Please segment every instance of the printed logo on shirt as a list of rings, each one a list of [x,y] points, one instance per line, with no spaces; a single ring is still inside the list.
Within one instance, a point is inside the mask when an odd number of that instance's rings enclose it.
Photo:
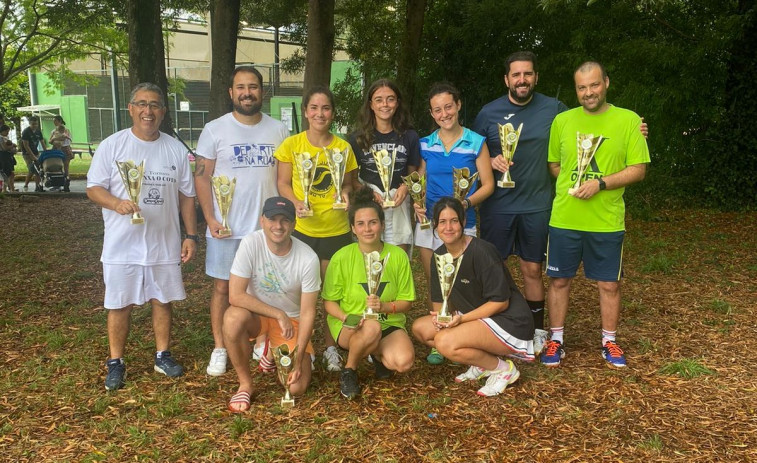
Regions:
[[[380,282],[377,291],[377,296],[381,296],[387,284],[387,282]],[[369,294],[369,291],[367,283],[359,283],[366,293],[367,294]]]
[[[460,282],[467,285],[468,284],[470,284],[470,280],[469,280],[465,278],[464,278],[460,280]]]
[[[322,197],[326,195],[331,189],[333,183],[331,174],[328,168],[320,165],[316,167],[316,172],[313,183],[310,190],[311,194]]]
[[[583,182],[593,179],[598,179],[604,176],[604,173],[599,169],[597,161],[597,157],[600,153],[600,149],[605,140],[608,140],[608,138],[603,138],[589,164],[589,166],[586,170],[583,175]],[[578,175],[578,165],[572,172],[570,177],[572,183],[577,181]]]
[[[149,205],[161,205],[164,203],[164,199],[160,197],[160,192],[158,188],[150,188],[148,191],[148,196],[143,199],[143,203]]]
[[[238,144],[236,145],[231,145],[233,152],[231,156],[231,167],[234,169],[238,168],[261,167],[269,167],[275,165],[275,159],[273,155],[275,150],[275,145],[244,144]]]
[[[507,116],[503,116],[504,121],[505,120],[509,120],[512,116],[516,115],[513,113],[508,114]]]

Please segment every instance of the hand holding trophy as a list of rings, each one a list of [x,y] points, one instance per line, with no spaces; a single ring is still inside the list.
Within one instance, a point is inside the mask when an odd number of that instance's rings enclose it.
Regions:
[[[364,259],[367,281],[368,295],[377,295],[384,269],[389,257],[389,252],[382,261],[379,251],[373,251],[368,253],[364,253]],[[370,308],[366,308],[363,315],[363,318],[369,320],[376,320],[379,318],[379,314],[375,312]]]
[[[422,176],[416,171],[407,176],[401,178],[408,187],[409,193],[415,204],[425,208],[426,200],[426,180],[425,175]],[[432,225],[425,215],[421,219],[421,229],[429,229]]]
[[[434,254],[435,262],[443,300],[441,308],[437,314],[436,319],[438,323],[449,323],[452,319],[452,315],[449,310],[448,301],[455,280],[461,264],[463,257],[462,255],[455,260],[450,252],[442,255]]]
[[[228,223],[228,217],[235,189],[236,181],[236,177],[229,180],[227,176],[222,175],[220,176],[211,178],[211,182],[215,198],[218,205],[220,214],[222,219],[222,224],[223,228],[217,233],[222,237],[232,236],[232,231]]]
[[[303,191],[303,200],[306,210],[301,214],[305,217],[309,217],[313,215],[313,211],[310,207],[309,198],[309,192],[315,177],[318,158],[317,154],[313,160],[311,153],[307,152],[301,152],[303,153],[293,152],[297,172],[299,176]]]
[[[272,351],[277,370],[278,379],[285,388],[285,394],[281,401],[281,408],[293,408],[295,401],[291,395],[288,383],[288,378],[295,366],[297,351],[299,346],[296,345],[290,353],[289,346],[286,344],[282,344],[272,349]]]
[[[601,135],[596,137],[592,134],[583,134],[577,131],[577,178],[573,187],[568,190],[569,195],[573,195],[584,182],[584,175],[592,160],[597,150],[604,139]]]
[[[507,123],[503,125],[498,123],[499,132],[499,136],[502,148],[502,156],[505,162],[508,166],[508,170],[504,172],[502,178],[497,182],[497,186],[501,188],[515,188],[515,183],[510,176],[509,166],[512,161],[519,139],[523,126],[522,122],[516,131],[511,123]]]
[[[116,161],[116,165],[130,200],[138,205],[139,201],[143,177],[144,177],[144,168],[145,162],[144,160],[137,166],[133,160],[122,161]],[[145,221],[139,212],[133,212],[131,222],[133,224],[144,224]]]
[[[466,167],[461,169],[453,168],[453,185],[454,197],[462,202],[467,196],[469,191],[478,177],[478,171],[471,176],[469,167]]]
[[[343,210],[347,208],[347,205],[342,196],[342,188],[347,160],[346,153],[337,148],[331,149],[323,147],[328,166],[336,192],[336,198],[332,208]]]
[[[388,150],[384,149],[379,151],[371,150],[384,191],[383,204],[383,208],[394,207],[395,203],[390,196],[391,185],[394,172],[397,151],[395,148],[390,155]]]

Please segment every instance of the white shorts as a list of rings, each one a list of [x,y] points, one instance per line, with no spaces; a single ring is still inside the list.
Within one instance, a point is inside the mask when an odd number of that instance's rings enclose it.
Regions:
[[[414,212],[412,205],[412,198],[408,195],[400,206],[388,208],[384,208],[385,220],[385,227],[382,239],[385,242],[396,245],[413,244],[413,231],[412,216]],[[380,194],[383,192],[375,185],[363,183]],[[396,189],[392,189],[389,196],[393,198],[396,193]]]
[[[228,281],[230,278],[230,271],[237,251],[242,239],[234,239],[230,238],[220,239],[206,237],[206,256],[205,271],[207,275],[213,278]]]
[[[420,223],[417,223],[415,231],[415,246],[432,250],[433,251],[437,249],[444,244],[442,240],[438,238],[433,228],[422,230],[420,227]],[[477,233],[477,228],[474,226],[469,228],[464,228],[464,234],[469,236],[476,237]]]
[[[182,279],[181,268],[179,264],[168,264],[148,266],[125,264],[103,264],[103,274],[105,285],[104,308],[109,309],[121,309],[133,304],[142,305],[154,298],[162,303],[168,303],[173,301],[184,300],[186,296]]]

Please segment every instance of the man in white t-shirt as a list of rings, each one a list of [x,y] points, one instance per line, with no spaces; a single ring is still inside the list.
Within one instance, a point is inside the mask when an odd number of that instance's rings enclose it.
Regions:
[[[227,408],[237,414],[249,410],[252,381],[249,359],[251,352],[250,340],[265,332],[268,337],[268,343],[261,359],[260,368],[275,369],[269,346],[274,348],[286,343],[292,350],[297,344],[298,348],[293,371],[289,374],[288,383],[292,394],[297,395],[304,393],[309,385],[312,371],[311,356],[314,352],[310,341],[313,329],[318,294],[321,284],[319,259],[309,246],[291,235],[295,225],[295,206],[290,200],[278,196],[267,199],[263,207],[260,223],[262,229],[253,232],[242,239],[231,269],[229,284],[229,298],[231,305],[225,313],[223,324],[223,335],[228,355],[237,373],[240,384],[237,392],[231,399]]]
[[[210,304],[211,327],[214,340],[214,347],[207,370],[208,375],[219,376],[226,372],[227,357],[221,329],[224,313],[229,305],[229,271],[241,239],[258,228],[261,207],[265,199],[277,195],[277,165],[273,153],[279,145],[289,134],[285,125],[261,112],[263,95],[261,74],[252,66],[240,66],[234,70],[229,91],[233,106],[233,111],[206,124],[199,138],[196,150],[195,184],[199,201],[207,223],[206,274],[215,279]],[[211,183],[212,176],[223,176],[237,179],[227,222],[233,233],[229,236],[221,236],[222,219]]]
[[[108,310],[107,321],[110,356],[106,363],[108,370],[105,386],[108,391],[123,388],[126,372],[123,356],[133,307],[150,302],[152,307],[152,321],[156,340],[155,371],[171,377],[182,376],[183,368],[173,360],[169,351],[172,313],[171,302],[185,299],[180,265],[190,260],[195,255],[197,238],[192,175],[187,153],[182,144],[158,129],[166,113],[165,101],[162,90],[152,83],[140,83],[133,89],[128,107],[133,123],[132,127],[118,132],[105,139],[98,147],[87,176],[87,196],[102,208],[105,230],[102,256],[105,296],[104,307]],[[144,160],[144,170],[139,201],[135,203],[130,200],[115,163],[132,160],[138,165]],[[143,224],[132,224],[130,219],[136,211],[145,219]],[[181,239],[179,214],[183,221],[187,235]]]

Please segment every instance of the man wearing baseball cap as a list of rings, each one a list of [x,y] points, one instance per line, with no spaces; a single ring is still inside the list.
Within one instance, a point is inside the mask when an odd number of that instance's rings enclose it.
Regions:
[[[294,204],[284,197],[273,197],[265,200],[260,221],[261,229],[253,232],[243,238],[232,264],[229,285],[230,308],[225,312],[223,323],[223,337],[229,358],[236,371],[240,383],[237,393],[233,395],[228,405],[230,412],[239,413],[249,411],[252,380],[250,365],[251,346],[250,341],[262,333],[267,333],[269,341],[258,368],[267,372],[274,368],[271,349],[285,343],[292,349],[299,345],[294,367],[288,378],[291,394],[298,395],[304,393],[310,382],[312,370],[310,356],[314,351],[310,342],[316,311],[316,303],[321,284],[318,257],[310,247],[291,235],[295,225],[296,216]]]

